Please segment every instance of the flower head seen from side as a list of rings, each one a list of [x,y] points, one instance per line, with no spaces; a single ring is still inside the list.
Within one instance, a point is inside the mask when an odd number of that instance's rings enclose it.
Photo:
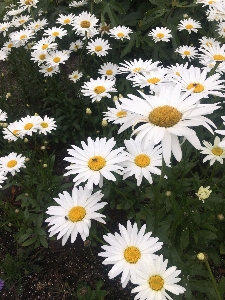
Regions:
[[[212,192],[212,190],[210,190],[210,186],[205,187],[205,188],[202,186],[201,186],[196,194],[197,197],[198,195],[199,200],[203,201],[204,204],[204,202],[208,197],[209,199],[209,197]]]
[[[121,280],[122,286],[126,287],[127,283],[135,277],[136,279],[137,271],[141,263],[143,263],[151,258],[155,258],[156,255],[154,253],[162,248],[162,242],[158,242],[158,238],[151,237],[152,232],[145,233],[146,225],[143,225],[139,231],[137,225],[137,224],[132,225],[130,221],[127,222],[127,227],[122,226],[124,225],[119,224],[119,229],[120,233],[113,234],[109,233],[103,236],[104,240],[110,245],[101,246],[104,251],[98,254],[98,255],[105,258],[103,262],[104,265],[112,264],[113,266],[109,272],[109,278],[111,279],[122,273]]]
[[[132,30],[129,28],[125,26],[118,26],[116,27],[115,27],[109,30],[109,35],[114,38],[117,39],[121,40],[126,39],[130,39],[130,38],[129,34],[132,33]]]
[[[179,31],[183,30],[187,30],[190,35],[191,31],[196,32],[197,32],[200,27],[201,29],[201,25],[200,22],[196,21],[191,18],[189,18],[187,19],[181,20],[179,25],[178,23],[178,29]]]
[[[152,37],[155,42],[163,41],[164,42],[169,42],[171,37],[172,37],[171,32],[172,31],[165,27],[158,28],[160,27],[156,27],[156,29],[153,29],[148,35]]]
[[[87,182],[87,188],[92,189],[94,184],[102,187],[104,177],[108,180],[116,181],[116,179],[112,172],[115,172],[121,175],[123,168],[119,165],[124,159],[123,147],[112,150],[116,143],[113,138],[109,139],[108,141],[104,138],[92,140],[90,136],[87,140],[87,144],[83,142],[81,142],[83,149],[76,146],[71,146],[74,148],[67,151],[72,156],[63,158],[72,164],[65,169],[69,170],[65,175],[75,174],[76,176],[73,180],[76,186],[83,182]]]
[[[157,300],[159,299],[164,300],[168,299],[170,300],[174,299],[170,297],[167,292],[168,291],[176,295],[183,294],[186,289],[176,283],[182,280],[177,276],[182,272],[174,266],[167,268],[168,261],[167,258],[164,262],[162,254],[159,257],[158,255],[154,261],[151,257],[149,260],[145,260],[141,265],[138,271],[136,278],[132,279],[132,284],[139,285],[130,292],[134,293],[138,293],[134,298],[134,300]]]
[[[188,46],[184,45],[185,46],[181,46],[176,49],[175,52],[179,53],[182,57],[183,58],[188,58],[188,60],[190,60],[197,57],[198,52],[197,52],[196,48],[192,46]]]
[[[83,73],[76,70],[77,71],[73,71],[72,74],[71,74],[68,76],[70,80],[72,80],[74,83],[78,81],[83,75]]]
[[[153,145],[150,141],[146,146],[146,148],[144,148],[141,142],[138,142],[132,139],[128,140],[125,140],[124,143],[128,152],[126,152],[126,157],[121,164],[124,168],[124,173],[123,180],[130,176],[135,175],[135,179],[137,180],[137,186],[140,186],[142,181],[143,177],[145,177],[151,185],[153,182],[151,173],[161,175],[161,171],[158,167],[162,167],[162,150],[161,146],[156,146],[155,149]]]
[[[82,92],[84,96],[90,97],[92,98],[92,102],[96,101],[100,101],[103,97],[106,97],[111,98],[110,92],[116,92],[118,91],[114,88],[115,82],[115,80],[102,77],[103,78],[98,78],[95,80],[91,78],[89,82],[85,82],[83,86],[81,88],[81,94]]]
[[[117,74],[121,74],[120,73],[118,65],[114,64],[110,62],[106,62],[108,63],[104,63],[98,71],[98,72],[100,75],[105,76],[108,78],[114,78]]]
[[[83,0],[79,1],[75,0],[76,1],[72,1],[69,5],[71,7],[80,7],[86,5],[88,2],[88,0]]]
[[[6,121],[7,117],[7,113],[3,111],[0,109],[0,122],[5,121]]]
[[[200,40],[199,38],[200,45],[201,47],[208,48],[216,45],[220,45],[220,43],[219,42],[214,39],[216,38],[210,38],[203,36]]]
[[[3,157],[0,157],[0,171],[3,171],[5,174],[9,172],[13,175],[15,175],[15,173],[20,171],[20,168],[25,167],[25,160],[26,158],[21,155],[14,152],[13,152],[8,155]]]
[[[209,124],[215,128],[215,124],[210,120],[204,116],[209,114],[220,107],[215,104],[200,104],[199,102],[200,96],[194,95],[190,95],[190,91],[183,93],[181,84],[178,84],[174,86],[162,86],[157,95],[152,96],[139,92],[143,98],[140,98],[131,94],[127,96],[130,98],[121,98],[121,108],[132,113],[137,114],[137,117],[133,124],[133,135],[137,133],[136,140],[145,144],[152,140],[155,145],[162,143],[163,157],[167,165],[170,165],[171,153],[172,153],[177,161],[180,161],[182,157],[182,153],[180,143],[178,137],[183,136],[197,149],[201,148],[200,142],[194,130],[189,128],[189,126],[198,126],[202,125],[213,133],[213,132]],[[121,128],[118,133],[122,132]]]
[[[201,48],[199,49],[202,53],[199,54],[199,57],[204,61],[208,63],[223,62],[225,61],[225,45],[223,44],[222,46],[218,45],[214,45],[210,47],[206,48]]]
[[[96,54],[98,57],[105,56],[108,54],[108,50],[111,49],[110,44],[109,46],[108,41],[101,38],[97,38],[94,40],[89,41],[87,47],[88,53],[92,54]]]
[[[222,164],[223,164],[223,160],[225,157],[225,147],[219,147],[220,139],[220,138],[216,136],[213,145],[210,143],[206,141],[203,141],[203,143],[205,147],[202,147],[201,153],[207,155],[203,160],[203,162],[210,160],[210,166],[214,164],[216,160],[217,161],[221,163]]]
[[[58,195],[58,198],[53,199],[60,205],[56,206],[49,206],[46,213],[52,216],[48,218],[47,217],[46,222],[48,222],[51,227],[49,230],[51,236],[58,234],[57,239],[62,238],[62,245],[66,245],[65,244],[71,235],[71,243],[74,243],[79,233],[84,242],[89,235],[89,231],[91,226],[91,220],[95,220],[102,223],[105,223],[104,219],[102,219],[106,217],[96,211],[100,210],[108,203],[104,202],[100,202],[103,196],[101,192],[92,193],[93,191],[89,189],[80,187],[78,188],[74,187],[71,195],[66,191]]]

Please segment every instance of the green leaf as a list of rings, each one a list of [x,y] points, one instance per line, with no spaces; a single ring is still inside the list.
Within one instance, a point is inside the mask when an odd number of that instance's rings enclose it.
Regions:
[[[46,248],[48,248],[48,243],[45,237],[43,236],[39,236],[39,239],[42,245]]]
[[[31,238],[25,241],[22,245],[23,246],[29,246],[34,243],[36,242],[36,237],[32,237],[34,238]]]
[[[22,243],[23,242],[27,239],[33,234],[31,233],[27,233],[23,235],[17,240],[18,243]]]
[[[223,243],[221,243],[220,246],[220,254],[225,254],[225,244]]]
[[[130,39],[127,45],[126,46],[122,51],[120,56],[121,58],[127,54],[127,53],[131,52],[132,47],[135,45],[136,39],[136,33],[132,33],[130,36]]]
[[[224,298],[225,294],[225,277],[223,276],[218,284],[218,289],[222,298]]]
[[[184,229],[181,234],[180,241],[180,246],[182,250],[186,248],[187,248],[187,247],[189,244],[189,229],[187,228],[188,229]]]

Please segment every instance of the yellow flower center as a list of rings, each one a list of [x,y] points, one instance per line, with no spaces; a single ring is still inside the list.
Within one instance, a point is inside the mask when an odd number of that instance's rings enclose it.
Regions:
[[[56,63],[59,63],[61,61],[60,57],[56,57],[52,60]]]
[[[148,166],[150,163],[151,162],[150,157],[145,154],[139,154],[141,155],[137,155],[134,160],[135,164],[138,166],[142,168]]]
[[[12,48],[13,44],[11,43],[10,42],[7,46],[8,48]]]
[[[24,125],[24,129],[27,130],[29,130],[34,126],[33,123],[26,123],[28,124]]]
[[[82,28],[89,28],[91,24],[89,21],[85,20],[81,22],[80,25]]]
[[[127,116],[127,112],[123,111],[118,111],[120,112],[117,112],[116,116],[119,118],[123,118],[123,117]]]
[[[49,44],[43,44],[42,46],[42,50],[44,50],[48,48]]]
[[[189,24],[184,27],[187,29],[192,29],[193,27],[193,25]]]
[[[26,39],[27,37],[27,35],[23,34],[25,35],[21,35],[20,38],[20,40]]]
[[[15,160],[10,160],[7,164],[8,169],[9,168],[12,168],[16,166],[17,165],[17,161]]]
[[[85,216],[86,215],[86,211],[84,207],[78,206],[77,206],[70,209],[68,217],[70,221],[75,222],[81,221]]]
[[[195,93],[199,93],[203,91],[204,91],[204,86],[202,84],[198,83],[190,83],[187,87],[188,91],[189,90],[193,88],[194,88],[193,92]]]
[[[46,56],[45,54],[41,54],[40,56],[39,54],[39,59],[42,60],[43,60],[47,57]]]
[[[164,285],[164,281],[161,276],[157,275],[153,276],[151,276],[148,281],[149,283],[150,288],[153,290],[158,291],[162,289]]]
[[[102,46],[96,46],[95,49],[96,52],[98,52],[102,50],[103,49]]]
[[[127,247],[124,251],[124,257],[127,262],[133,264],[137,263],[137,262],[140,258],[141,257],[141,253],[139,249],[137,247],[133,246],[131,246]]]
[[[216,2],[214,1],[209,1],[208,4],[210,4],[210,5]]]
[[[37,24],[33,27],[36,29],[40,27],[40,24]]]
[[[12,131],[13,135],[18,135],[19,134],[19,130],[14,130]]]
[[[189,50],[188,52],[187,50],[183,52],[184,55],[189,56],[191,54]]]
[[[214,60],[220,60],[224,61],[225,60],[225,56],[219,54],[215,54],[213,57]]]
[[[112,75],[113,73],[113,71],[109,69],[110,70],[106,70],[106,74],[108,75]]]
[[[34,0],[26,0],[25,3],[27,5],[32,5],[33,1]]]
[[[118,35],[117,36],[120,38],[124,37],[124,33],[120,32],[116,34]]]
[[[212,45],[212,43],[211,42],[207,42],[206,45],[206,46],[211,47]]]
[[[53,71],[53,67],[48,67],[47,70],[47,72],[49,72]]]
[[[56,36],[54,37],[59,36],[59,32],[54,32],[53,31],[52,36]]]
[[[94,92],[97,94],[101,94],[102,93],[106,91],[104,90],[106,90],[104,86],[97,86],[94,88]]]
[[[43,128],[47,128],[49,126],[48,123],[44,122],[41,122],[40,124]]]
[[[155,84],[159,82],[161,80],[158,78],[155,77],[148,79],[147,82],[153,84]]]
[[[178,70],[175,74],[178,76],[180,76],[180,72],[179,74]]]
[[[71,20],[70,19],[66,19],[62,22],[65,24],[67,24],[71,22]]]
[[[93,156],[93,157],[89,159],[88,163],[88,167],[92,170],[94,171],[98,171],[104,167],[105,167],[106,163],[106,160],[101,156]]]
[[[167,105],[163,105],[165,106],[160,106],[152,110],[152,111],[149,115],[149,122],[157,126],[162,127],[167,127],[165,128],[171,127],[178,123],[181,119],[182,118],[182,114],[175,108],[171,106]]]
[[[220,147],[216,147],[211,150],[211,151],[214,155],[219,156],[223,154],[223,149],[219,148]]]
[[[134,69],[133,68],[133,72],[140,72],[142,70],[140,69],[142,68],[138,67]]]
[[[25,21],[26,20],[22,19],[20,20],[19,21],[20,25],[21,24],[25,22]]]
[[[159,33],[155,35],[160,39],[162,39],[165,35],[163,33]]]
[[[73,79],[77,79],[78,77],[78,75],[74,75],[73,78]]]

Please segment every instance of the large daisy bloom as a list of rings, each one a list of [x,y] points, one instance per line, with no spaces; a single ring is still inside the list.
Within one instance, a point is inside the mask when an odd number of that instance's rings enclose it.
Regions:
[[[20,131],[18,128],[19,128],[19,124],[18,121],[14,121],[16,122],[11,123],[6,127],[8,128],[3,128],[3,138],[8,140],[11,141],[15,141],[19,138],[23,137],[23,133],[22,135]]]
[[[81,94],[82,92],[84,96],[87,96],[92,98],[92,102],[97,101],[99,101],[103,98],[101,97],[106,97],[111,98],[111,96],[109,92],[116,92],[118,91],[114,88],[115,82],[115,80],[113,79],[107,79],[103,77],[102,78],[98,78],[95,80],[91,78],[90,81],[91,82],[85,82],[83,86],[81,88]]]
[[[152,232],[145,233],[146,225],[143,225],[139,231],[136,222],[133,226],[129,220],[127,223],[127,228],[120,224],[119,225],[119,229],[120,233],[113,234],[109,233],[103,236],[104,239],[109,245],[100,246],[106,251],[98,254],[100,256],[106,258],[102,263],[106,265],[110,264],[114,265],[109,272],[109,278],[111,279],[122,273],[121,281],[123,288],[127,285],[128,281],[132,278],[136,278],[136,273],[141,263],[147,261],[152,257],[153,258],[155,257],[154,253],[162,248],[162,243],[157,241],[160,239],[151,237]]]
[[[165,27],[158,28],[160,27],[156,27],[156,29],[153,29],[148,35],[152,37],[155,42],[156,42],[160,41],[169,42],[171,37],[172,37],[171,32],[172,31]]]
[[[31,38],[32,38],[33,34],[33,32],[32,30],[24,29],[19,31],[13,32],[10,34],[10,39],[14,44],[15,47],[19,47],[23,45],[25,45],[26,42]]]
[[[204,147],[201,148],[201,153],[207,155],[203,160],[203,162],[210,160],[210,166],[214,164],[216,160],[217,161],[218,161],[222,164],[223,164],[223,160],[225,157],[225,147],[219,147],[220,139],[220,138],[216,136],[213,145],[209,142],[205,141],[203,141]]]
[[[74,26],[73,28],[79,36],[80,35],[90,37],[94,36],[97,32],[97,30],[95,27],[97,26],[98,20],[95,16],[87,12],[83,12],[77,16],[75,16],[73,21],[72,24]]]
[[[109,30],[109,35],[116,39],[120,39],[121,40],[126,39],[130,39],[129,34],[132,33],[132,30],[125,26],[118,26],[116,27],[115,27]]]
[[[20,136],[22,135],[26,135],[26,134],[31,136],[35,131],[36,133],[38,129],[41,129],[40,124],[42,121],[41,117],[37,116],[29,116],[29,115],[27,116],[23,118],[22,117],[20,121],[18,121],[18,132],[20,132]]]
[[[148,180],[151,185],[153,182],[152,178],[151,173],[161,175],[161,170],[157,167],[162,165],[162,150],[160,145],[154,148],[153,143],[149,142],[146,146],[146,148],[144,148],[141,142],[138,142],[132,139],[128,140],[125,140],[124,143],[128,152],[126,152],[126,156],[125,160],[120,164],[125,168],[124,173],[123,180],[130,176],[135,175],[137,182],[137,186],[141,186],[140,185],[144,176]]]
[[[88,53],[92,54],[96,53],[95,54],[100,57],[102,56],[106,56],[108,54],[108,50],[111,49],[110,44],[109,46],[108,41],[101,38],[96,38],[96,39],[89,42],[87,46]]]
[[[200,39],[199,40],[199,41],[201,45],[201,47],[205,47],[206,48],[211,47],[216,45],[220,45],[220,43],[213,38],[209,38],[205,36],[204,36]]]
[[[223,62],[225,61],[225,45],[219,46],[221,45],[214,45],[205,49],[207,48],[201,48],[200,51],[204,53],[203,54],[199,54],[200,58],[208,63]]]
[[[13,175],[15,175],[15,173],[20,171],[20,168],[25,167],[25,161],[26,157],[24,157],[20,154],[18,154],[14,152],[13,152],[8,155],[3,157],[0,157],[0,173],[2,170],[5,174],[9,172]]]
[[[57,43],[54,43],[52,38],[50,37],[45,37],[47,38],[43,38],[37,42],[33,45],[32,50],[41,51],[46,51],[46,52],[50,49],[52,50],[57,48]]]
[[[118,65],[114,64],[110,62],[106,62],[108,63],[104,63],[98,71],[98,73],[102,75],[107,77],[108,78],[114,78],[115,76],[116,75],[120,73]]]
[[[225,135],[225,130],[217,130],[214,132],[221,134],[221,135]],[[225,139],[223,139],[219,144],[220,147],[225,147]],[[220,117],[222,118],[224,122],[223,123],[225,126],[225,116]]]
[[[107,141],[106,138],[92,140],[90,136],[87,140],[87,144],[83,142],[81,142],[83,149],[76,146],[72,145],[73,149],[69,149],[68,152],[72,157],[65,157],[64,159],[72,164],[65,169],[70,170],[64,175],[77,174],[73,180],[76,186],[83,182],[87,181],[87,188],[92,189],[94,184],[102,187],[103,183],[103,177],[109,180],[116,181],[116,179],[112,172],[115,172],[121,175],[123,168],[119,165],[124,159],[123,147],[117,148],[119,149],[112,150],[116,143],[113,137]]]
[[[48,207],[47,212],[45,212],[52,216],[48,218],[46,220],[52,228],[49,229],[50,237],[58,233],[57,238],[58,239],[62,238],[62,245],[66,245],[65,244],[71,235],[71,243],[74,243],[79,233],[84,242],[89,235],[89,230],[91,226],[91,220],[93,219],[104,224],[105,222],[103,219],[105,216],[97,212],[99,210],[104,207],[108,203],[104,202],[99,203],[101,199],[104,195],[98,191],[92,195],[92,190],[85,188],[80,187],[78,188],[74,187],[71,195],[66,191],[58,195],[60,197],[53,199],[60,205],[56,206],[52,206]]]
[[[178,23],[178,29],[179,31],[183,30],[187,30],[190,35],[191,31],[196,32],[197,32],[199,27],[200,29],[201,27],[201,26],[200,22],[196,21],[191,18],[186,19],[182,20],[181,20],[179,25]]]
[[[145,145],[150,139],[155,144],[162,143],[163,157],[167,165],[170,165],[171,151],[178,162],[182,159],[182,154],[178,136],[184,136],[196,149],[200,149],[201,145],[195,131],[188,126],[198,126],[202,125],[213,133],[213,132],[209,124],[215,127],[215,124],[210,120],[204,116],[219,108],[216,104],[200,104],[199,100],[202,96],[190,95],[190,90],[184,93],[181,91],[182,87],[179,83],[175,86],[168,86],[161,87],[158,94],[153,96],[139,92],[143,98],[141,98],[131,94],[126,98],[121,99],[122,104],[121,105],[122,109],[139,115],[133,124],[133,134],[137,134],[136,141],[142,141]],[[123,132],[120,128],[119,133]]]
[[[188,58],[188,60],[190,60],[197,57],[198,52],[197,52],[196,48],[192,46],[188,46],[184,45],[185,46],[181,46],[176,49],[175,52],[179,53],[182,57],[183,58]]]
[[[130,292],[134,293],[138,293],[134,298],[134,300],[139,300],[137,299],[144,300],[167,300],[165,299],[174,300],[167,294],[166,290],[176,295],[182,294],[185,292],[185,288],[177,284],[175,284],[181,280],[178,276],[181,272],[180,270],[177,270],[175,266],[167,268],[168,261],[167,258],[164,262],[162,254],[154,260],[150,257],[150,259],[143,262],[137,272],[136,278],[132,278],[132,283],[138,285]]]

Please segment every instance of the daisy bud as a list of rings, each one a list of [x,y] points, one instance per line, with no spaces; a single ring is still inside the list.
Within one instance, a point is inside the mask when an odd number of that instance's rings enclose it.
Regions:
[[[37,113],[35,113],[34,116],[39,116],[39,114]]]
[[[183,14],[183,18],[188,18],[188,14]]]
[[[208,257],[206,253],[201,253],[203,252],[197,254],[197,258],[201,261],[207,260]]]
[[[8,223],[8,226],[11,227],[13,225],[10,223]]]
[[[102,122],[102,126],[105,127],[109,124],[108,123],[106,119],[105,121],[103,118]]]
[[[41,150],[45,150],[46,148],[46,146],[41,146],[40,148]]]
[[[47,164],[43,164],[43,168],[46,168],[48,165]]]
[[[7,98],[11,97],[11,93],[7,93],[6,95],[6,99],[9,99]]]
[[[25,143],[29,142],[28,138],[24,138],[24,143]]]
[[[114,102],[118,101],[118,97],[116,96],[114,96],[113,99]]]
[[[30,107],[30,105],[28,104],[25,105],[28,107]]]
[[[15,209],[15,213],[19,213],[19,209]]]
[[[123,98],[123,95],[121,94],[119,94],[119,98]]]
[[[224,219],[224,215],[222,214],[218,214],[217,217],[220,221],[223,221]]]
[[[27,193],[23,194],[27,197],[30,195]]]
[[[92,113],[91,109],[90,108],[86,108],[86,113],[87,115],[91,115]]]
[[[47,143],[48,145],[48,141],[44,141],[45,146]]]
[[[25,162],[28,162],[30,159],[31,158],[25,158]]]
[[[2,73],[1,76],[4,77],[4,73]]]
[[[166,191],[165,195],[168,197],[171,196],[172,192],[171,194],[171,191]]]
[[[3,127],[4,128],[8,126],[8,123],[0,123],[0,127]]]

